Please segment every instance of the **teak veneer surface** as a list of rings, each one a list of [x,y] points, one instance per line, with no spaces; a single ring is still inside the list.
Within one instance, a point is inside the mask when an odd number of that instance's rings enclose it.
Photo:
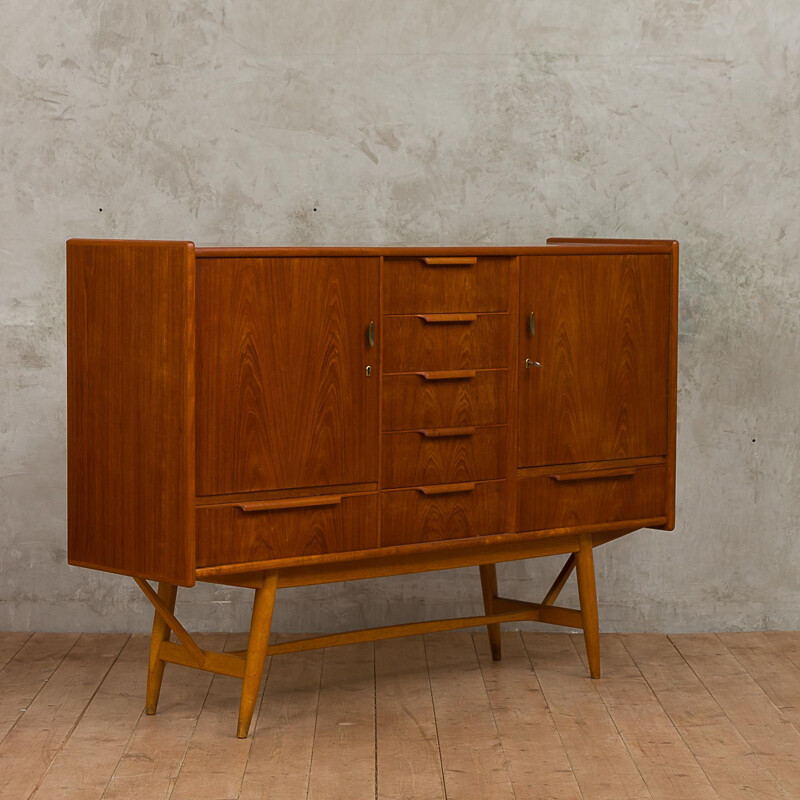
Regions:
[[[194,583],[194,539],[195,465],[194,408],[195,264],[190,243],[137,243],[73,240],[68,243],[67,304],[68,500],[69,560],[73,564],[189,585]]]
[[[382,481],[384,488],[394,488],[442,483],[453,483],[497,479],[505,476],[507,426],[491,426],[485,427],[463,426],[464,427],[421,429],[416,431],[385,433],[383,437],[383,468]]]
[[[428,377],[422,374],[385,375],[383,379],[383,431],[503,424],[507,421],[507,399],[508,383],[507,370],[466,370],[459,374],[443,377],[428,373]]]
[[[315,555],[373,548],[378,546],[377,529],[377,494],[343,496],[336,504],[304,506],[246,511],[238,504],[197,508],[197,567]]]
[[[532,620],[582,628],[590,675],[600,677],[600,660],[593,548],[643,527],[674,528],[678,255],[677,242],[575,239],[528,247],[195,248],[193,243],[71,240],[68,244],[69,563],[132,575],[155,608],[148,672],[147,711],[155,714],[166,662],[243,679],[237,736],[247,736],[268,654],[486,624],[492,659],[501,659],[500,622]],[[346,632],[269,648],[268,639],[277,588],[479,565],[485,615]],[[247,650],[222,653],[200,648],[174,614],[177,587],[197,580],[253,588],[256,594]],[[500,595],[495,563],[558,554],[568,558],[542,603],[518,602]],[[554,602],[574,569],[578,580],[580,611],[560,607]]]
[[[367,328],[379,315],[378,259],[317,258],[313,259],[272,259],[204,260],[198,268],[198,321],[197,482],[199,495],[364,482],[378,480],[378,355],[367,343]],[[371,379],[364,374],[368,363],[376,373]]]
[[[313,257],[362,257],[377,256],[387,258],[423,258],[431,256],[446,257],[482,256],[491,257],[513,257],[531,255],[551,255],[556,245],[560,254],[578,254],[607,253],[611,250],[624,253],[671,253],[673,242],[666,240],[582,239],[567,239],[549,238],[544,245],[496,246],[447,246],[431,245],[401,246],[348,245],[336,246],[252,246],[196,245],[195,250],[196,258]]]
[[[383,363],[384,373],[393,373],[463,369],[504,368],[508,366],[509,338],[508,334],[509,318],[507,313],[484,313],[424,314],[420,313],[406,316],[385,316],[383,324],[385,340]]]
[[[525,327],[521,330],[520,353],[542,364],[541,368],[521,369],[519,387],[519,467],[659,455],[667,451],[667,379],[669,315],[669,259],[665,256],[624,255],[610,256],[556,256],[523,258],[521,263],[520,316],[525,320],[530,311],[536,314],[535,336]]]

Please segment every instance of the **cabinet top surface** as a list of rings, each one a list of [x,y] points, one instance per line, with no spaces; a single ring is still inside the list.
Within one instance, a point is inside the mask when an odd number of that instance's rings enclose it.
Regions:
[[[394,257],[477,256],[495,257],[527,255],[549,255],[579,253],[583,254],[620,252],[637,253],[671,253],[672,241],[630,241],[602,243],[562,242],[521,246],[454,245],[450,246],[432,245],[344,246],[239,246],[195,245],[195,254],[197,258],[293,256],[303,257],[348,256]]]
[[[550,238],[546,243],[534,245],[513,245],[493,246],[469,244],[444,246],[419,244],[411,245],[305,245],[301,246],[279,245],[274,246],[198,245],[187,241],[173,242],[146,240],[77,239],[69,240],[73,244],[110,245],[133,244],[182,244],[194,250],[195,257],[203,259],[224,258],[293,257],[380,257],[403,258],[472,256],[503,257],[535,255],[599,254],[628,253],[670,254],[677,243],[672,240],[618,239],[570,239]]]

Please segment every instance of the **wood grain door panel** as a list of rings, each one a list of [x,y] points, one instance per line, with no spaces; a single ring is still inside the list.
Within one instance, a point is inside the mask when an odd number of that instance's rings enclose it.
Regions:
[[[198,264],[197,406],[197,488],[200,495],[370,482],[377,480],[379,364],[377,347],[368,345],[368,324],[379,319],[379,261],[373,258],[233,258],[203,260]],[[366,377],[366,365],[372,366],[372,377]]]
[[[666,514],[666,475],[664,466],[650,466],[628,469],[613,469],[532,477],[518,480],[518,531],[528,531],[661,517]]]
[[[506,481],[492,481],[483,483],[464,483],[451,485],[451,490],[446,493],[425,493],[427,486],[417,489],[385,491],[381,495],[382,511],[381,544],[387,546],[437,541],[486,535],[504,532],[506,513]],[[431,487],[432,492],[437,492],[442,487]]]
[[[488,314],[464,313],[459,314],[424,314],[409,316],[387,316],[384,320],[384,341],[383,364],[385,373],[394,373],[426,370],[508,368],[509,330],[509,319],[507,314]]]
[[[498,479],[504,477],[506,470],[506,440],[507,430],[505,426],[469,427],[445,429],[423,429],[413,432],[384,434],[382,456],[382,483],[384,488],[389,488]]]
[[[521,258],[518,465],[524,467],[664,455],[667,448],[667,416],[670,262],[668,255],[587,255],[583,256],[536,256]],[[539,362],[542,368],[523,366],[526,358]],[[535,314],[534,334],[528,326],[530,312]]]
[[[429,380],[418,374],[390,375],[383,377],[383,427],[385,431],[427,428],[505,424],[507,416],[507,370],[478,371],[472,377]]]
[[[369,549],[377,547],[377,494],[364,495],[299,498],[271,503],[247,503],[197,508],[197,565],[201,567]],[[290,507],[292,502],[307,503],[296,507]],[[316,502],[321,505],[307,505]]]
[[[481,312],[506,311],[508,307],[508,288],[509,258],[497,257],[481,257],[473,259],[474,263],[458,263],[460,259],[440,259],[443,263],[428,263],[422,258],[388,258],[384,260],[384,312],[390,314],[412,314],[428,312]]]

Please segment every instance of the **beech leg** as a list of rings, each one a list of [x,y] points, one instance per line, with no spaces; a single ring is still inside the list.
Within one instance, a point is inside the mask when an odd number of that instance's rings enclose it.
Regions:
[[[153,716],[156,712],[164,673],[165,663],[159,656],[160,645],[169,639],[170,633],[170,627],[158,611],[154,610],[153,626],[151,635],[146,694],[146,713]],[[177,593],[177,586],[160,581],[158,588],[158,596],[170,612],[174,612]]]
[[[542,605],[553,605],[560,594],[575,567],[575,554],[571,553],[564,565],[542,601]]]
[[[585,644],[590,674],[592,678],[596,679],[600,677],[599,625],[592,543],[591,537],[583,535],[580,541],[580,548],[576,555],[576,562],[578,586]]]
[[[498,596],[498,588],[495,564],[486,564],[479,566],[484,608],[484,614],[489,615],[494,614],[494,601]],[[493,661],[501,661],[501,635],[499,622],[487,625],[488,637]]]
[[[237,738],[247,738],[254,711],[263,672],[267,649],[278,581],[278,572],[272,572],[267,574],[261,587],[256,589],[251,621],[239,712]]]

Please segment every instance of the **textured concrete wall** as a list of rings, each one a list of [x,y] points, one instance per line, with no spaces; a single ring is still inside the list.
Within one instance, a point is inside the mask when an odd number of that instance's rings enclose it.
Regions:
[[[74,236],[185,238],[211,243],[530,243],[552,235],[613,235],[679,238],[682,247],[678,523],[675,533],[641,532],[597,553],[602,625],[609,630],[697,630],[798,627],[800,318],[800,17],[795,0],[615,0],[501,0],[477,2],[331,0],[327,2],[43,0],[0,5],[0,595],[0,628],[51,630],[143,630],[151,615],[129,579],[68,567],[65,562],[65,370],[64,239]],[[284,592],[275,623],[283,630],[324,629],[470,611],[479,605],[477,569]],[[191,628],[244,628],[250,599],[242,592],[202,587],[182,595],[181,613]],[[558,567],[550,561],[501,566],[503,589],[535,600]]]

